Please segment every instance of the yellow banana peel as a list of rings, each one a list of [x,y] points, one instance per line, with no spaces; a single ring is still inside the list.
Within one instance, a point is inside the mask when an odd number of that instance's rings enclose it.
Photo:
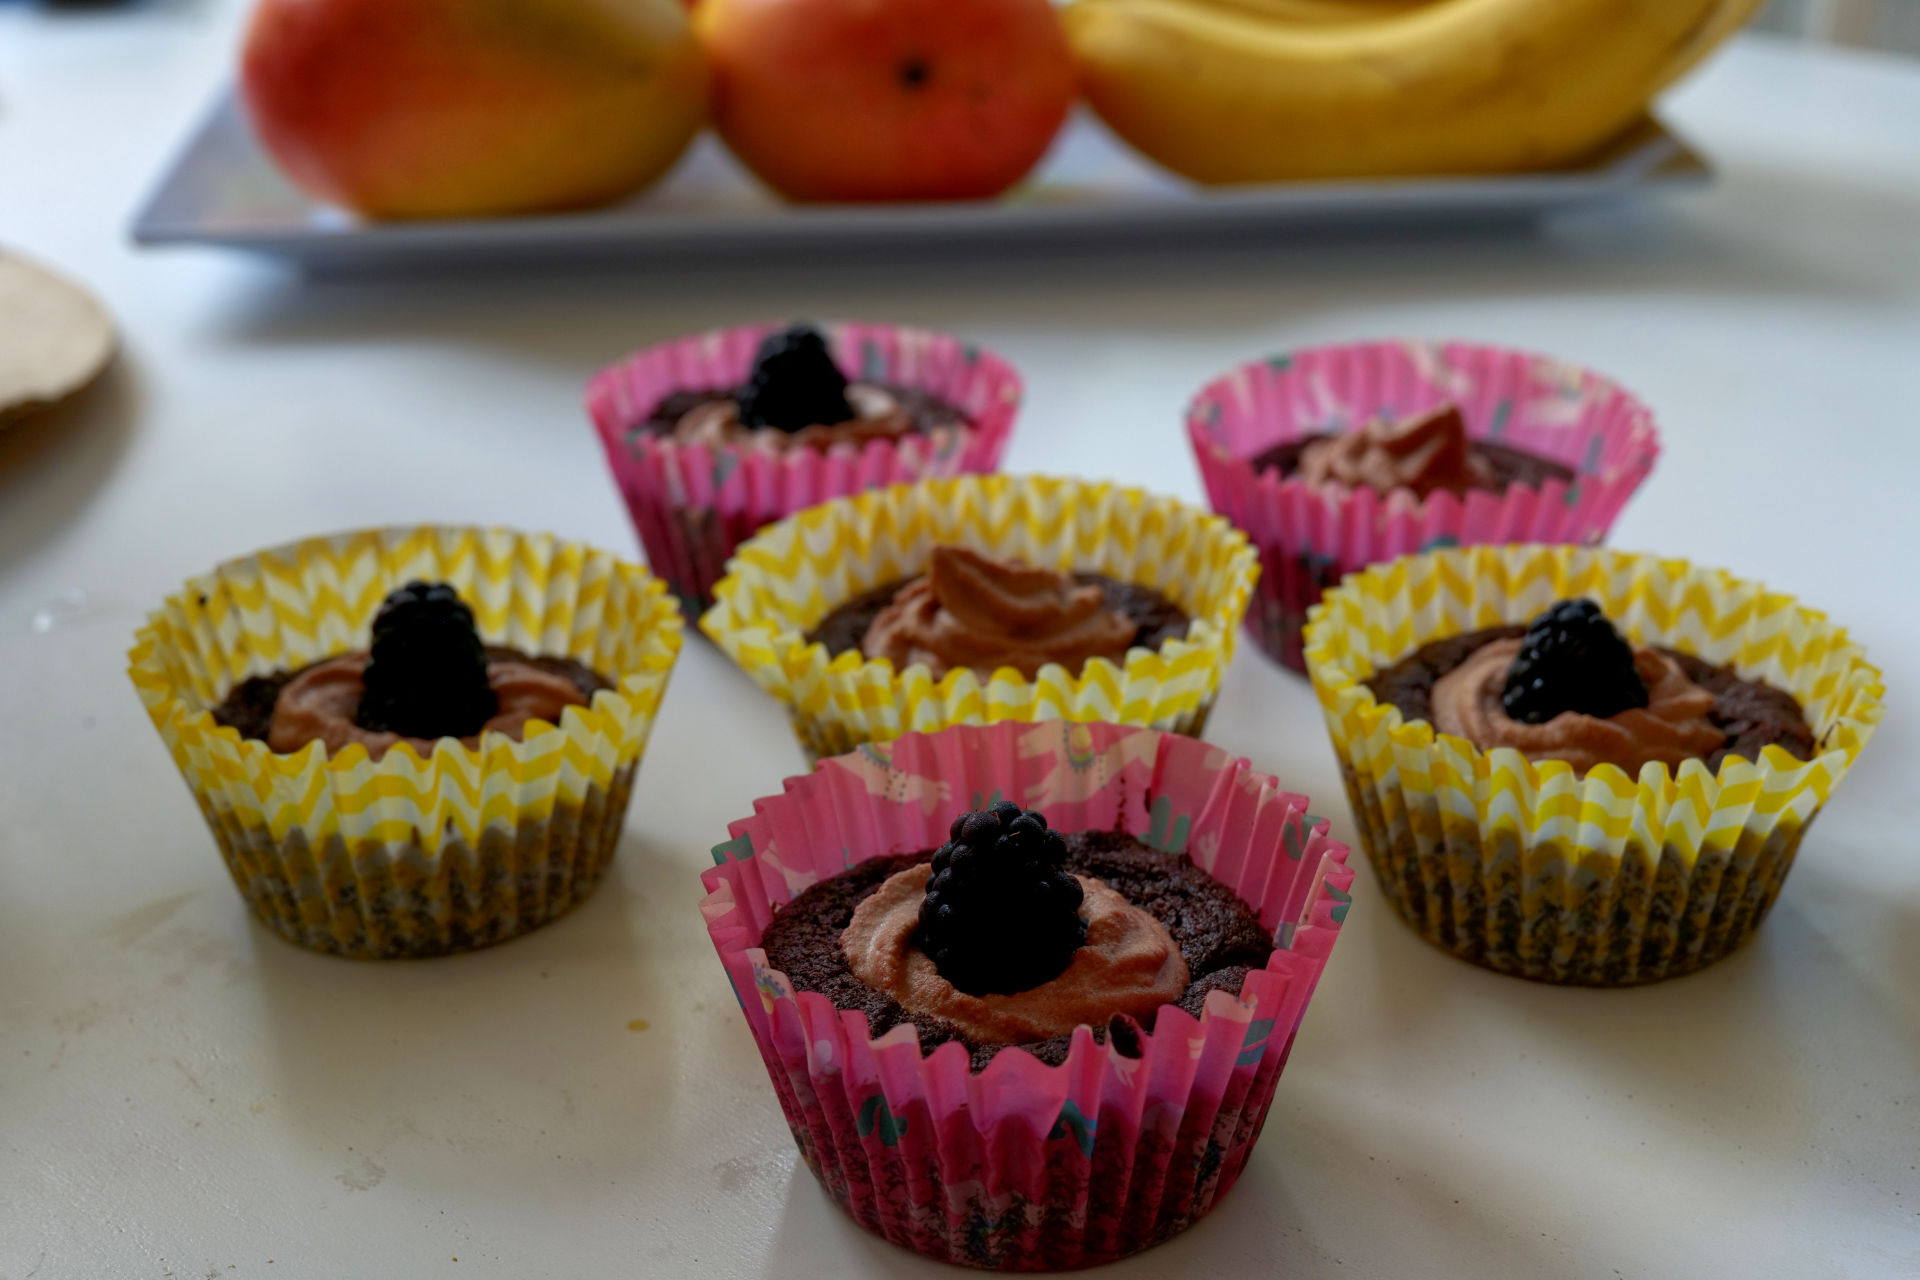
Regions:
[[[1120,136],[1153,160],[1184,176],[1211,183],[1522,170],[1564,165],[1590,154],[1643,115],[1653,96],[1741,26],[1763,0],[1075,0],[1062,12],[1090,105]]]

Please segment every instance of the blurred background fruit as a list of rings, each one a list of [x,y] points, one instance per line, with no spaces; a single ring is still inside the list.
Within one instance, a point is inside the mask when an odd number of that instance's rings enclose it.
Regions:
[[[1655,94],[1744,24],[1762,0],[1071,0],[1063,15],[1089,103],[1114,130],[1145,155],[1181,175],[1211,183],[1521,170],[1568,164],[1588,155],[1638,120]]]
[[[679,0],[263,0],[253,15],[243,54],[242,88],[254,124],[265,145],[292,178],[314,195],[376,217],[475,216],[588,206],[616,199],[658,177],[675,161],[705,119],[708,87],[705,63]]]
[[[1021,179],[1043,155],[1066,116],[1074,94],[1074,74],[1067,44],[1049,0],[698,0],[693,20],[713,64],[715,125],[735,154],[765,182],[791,199],[811,201],[935,200],[992,197]]]

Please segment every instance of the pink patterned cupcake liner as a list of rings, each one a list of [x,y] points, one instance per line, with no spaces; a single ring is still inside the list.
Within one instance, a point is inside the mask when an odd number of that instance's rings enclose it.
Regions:
[[[1309,609],[1346,574],[1402,555],[1455,545],[1530,543],[1597,545],[1653,466],[1660,448],[1652,414],[1632,393],[1600,374],[1544,356],[1501,347],[1452,342],[1385,341],[1308,349],[1243,366],[1201,389],[1188,409],[1187,430],[1212,507],[1246,532],[1261,554],[1262,574],[1247,623],[1261,648],[1295,671],[1305,671],[1300,637]],[[1436,494],[1423,501],[1404,489],[1384,498],[1370,489],[1307,484],[1252,465],[1261,453],[1306,436],[1357,429],[1376,416],[1409,417],[1447,403],[1459,406],[1473,436],[1559,462],[1575,471],[1575,481],[1511,486],[1499,493]]]
[[[711,331],[644,349],[594,376],[588,387],[587,406],[651,566],[695,617],[712,603],[712,592],[735,548],[763,526],[807,507],[874,487],[997,469],[1009,438],[1022,393],[1022,382],[1010,365],[991,352],[936,332],[877,324],[835,323],[821,326],[836,361],[849,378],[922,390],[955,406],[967,420],[965,426],[828,449],[798,448],[784,452],[752,446],[687,444],[639,430],[658,403],[671,393],[736,387],[746,378],[759,342],[778,325],[761,324]]]
[[[831,1196],[861,1225],[896,1244],[944,1261],[1004,1270],[1062,1269],[1103,1264],[1158,1243],[1205,1215],[1238,1178],[1262,1126],[1297,1029],[1351,902],[1347,852],[1306,809],[1306,801],[1216,746],[1151,729],[1058,721],[953,727],[830,758],[731,826],[732,839],[716,847],[702,910],[805,1161]],[[957,814],[1002,797],[1043,811],[1057,830],[1120,829],[1165,852],[1186,854],[1256,909],[1279,945],[1264,969],[1250,972],[1240,992],[1212,991],[1199,1019],[1165,1005],[1134,1057],[1078,1028],[1064,1062],[1049,1066],[1020,1048],[1002,1049],[978,1075],[958,1042],[923,1055],[911,1024],[871,1038],[865,1017],[795,988],[757,945],[777,910],[803,889],[868,858],[938,847]]]

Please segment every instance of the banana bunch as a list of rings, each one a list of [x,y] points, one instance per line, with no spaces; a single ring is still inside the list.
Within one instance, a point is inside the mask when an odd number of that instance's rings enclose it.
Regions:
[[[1197,181],[1220,183],[1389,175],[1490,172],[1550,167],[1581,159],[1642,115],[1653,96],[1741,26],[1763,0],[1071,0],[1063,15],[1091,107],[1123,138],[1157,163]]]

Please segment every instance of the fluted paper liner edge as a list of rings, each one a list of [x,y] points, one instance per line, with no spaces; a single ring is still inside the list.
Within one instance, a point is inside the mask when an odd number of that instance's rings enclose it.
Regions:
[[[969,476],[871,492],[813,508],[763,531],[739,549],[701,628],[762,687],[786,704],[803,747],[815,757],[842,753],[860,744],[959,724],[1056,718],[1136,724],[1186,733],[1200,732],[1230,658],[1259,569],[1244,537],[1224,520],[1189,504],[1109,483],[1027,476]],[[804,636],[829,610],[861,593],[921,572],[937,544],[954,544],[1052,569],[1091,571],[1160,590],[1193,619],[1186,638],[1128,652],[1123,666],[1096,658],[1075,675],[1054,664],[1030,680],[1005,667],[985,681],[964,668],[935,681],[923,664],[896,673],[891,663],[847,652],[834,659]]]
[[[1010,438],[1022,393],[1021,379],[1006,361],[989,350],[931,330],[842,321],[820,326],[839,367],[849,378],[925,391],[956,407],[966,425],[822,450],[806,448],[781,451],[738,444],[688,444],[636,429],[671,392],[731,389],[744,383],[759,343],[776,325],[760,324],[708,331],[646,348],[598,373],[588,386],[587,407],[652,569],[695,618],[708,604],[733,550],[763,525],[821,502],[880,486],[996,469]]]
[[[1405,554],[1451,546],[1522,542],[1597,545],[1656,463],[1660,448],[1653,415],[1633,394],[1600,373],[1537,353],[1463,342],[1379,341],[1310,348],[1243,365],[1200,390],[1187,413],[1187,432],[1211,506],[1245,531],[1261,556],[1263,576],[1249,613],[1249,627],[1264,650],[1287,666],[1304,672],[1300,638],[1308,609],[1346,573]],[[1369,488],[1310,484],[1252,465],[1260,453],[1303,437],[1358,429],[1375,417],[1405,418],[1450,402],[1460,408],[1475,440],[1507,445],[1568,466],[1575,478],[1458,496],[1441,492],[1421,501],[1404,489],[1384,498]]]
[[[730,827],[732,839],[716,848],[701,908],[805,1160],[832,1198],[866,1228],[897,1244],[950,1262],[1012,1270],[1056,1269],[1105,1263],[1163,1240],[1208,1212],[1244,1168],[1301,1019],[1352,900],[1347,853],[1298,797],[1227,752],[1196,740],[1140,727],[1061,722],[956,727],[830,758]],[[1000,797],[1042,810],[1058,830],[1121,829],[1168,853],[1185,853],[1255,908],[1280,945],[1265,968],[1250,973],[1240,993],[1211,992],[1199,1020],[1166,1005],[1133,1059],[1078,1028],[1065,1062],[1050,1067],[1019,1048],[1003,1049],[976,1075],[958,1043],[924,1055],[910,1024],[872,1039],[863,1014],[837,1011],[823,996],[795,990],[757,945],[775,910],[807,886],[870,857],[938,847],[957,814]]]
[[[188,583],[148,617],[129,656],[132,682],[209,824],[243,896],[268,926],[301,945],[360,958],[440,954],[502,941],[563,913],[596,885],[617,844],[634,773],[682,641],[682,619],[660,583],[642,568],[580,544],[504,530],[429,527],[362,531],[317,538],[235,559]],[[535,654],[575,658],[614,683],[584,708],[568,708],[557,727],[533,721],[522,742],[490,733],[473,749],[443,738],[425,760],[403,743],[375,762],[356,744],[331,757],[322,743],[283,756],[214,722],[210,710],[240,681],[365,647],[372,616],[389,590],[414,578],[450,581],[473,609],[482,638]]]
[[[1653,556],[1565,547],[1516,546],[1457,549],[1412,556],[1350,576],[1315,609],[1306,632],[1307,662],[1344,776],[1363,844],[1390,903],[1419,934],[1452,953],[1495,969],[1539,980],[1609,986],[1653,981],[1696,970],[1738,947],[1758,927],[1777,895],[1806,829],[1870,738],[1882,712],[1880,675],[1842,629],[1783,595],[1720,571]],[[1431,640],[1493,626],[1526,622],[1556,600],[1592,596],[1635,642],[1671,646],[1790,692],[1799,700],[1820,745],[1810,761],[1769,746],[1757,762],[1731,756],[1714,775],[1697,759],[1672,770],[1656,762],[1633,778],[1607,764],[1579,776],[1564,762],[1532,763],[1510,747],[1484,752],[1376,700],[1363,681]]]

